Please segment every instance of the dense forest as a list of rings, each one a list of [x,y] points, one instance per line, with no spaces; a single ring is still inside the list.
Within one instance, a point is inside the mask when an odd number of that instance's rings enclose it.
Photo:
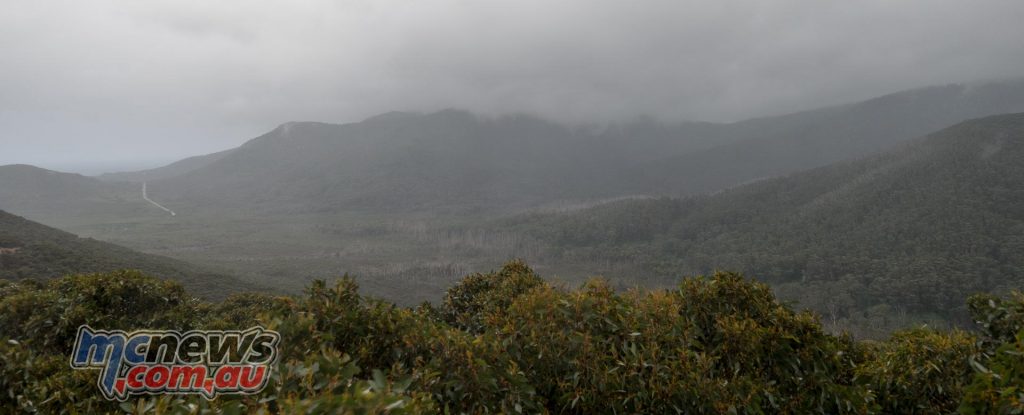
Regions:
[[[666,283],[680,275],[709,273],[717,269],[736,269],[775,285],[780,295],[824,314],[827,321],[841,327],[872,327],[877,335],[909,320],[967,323],[967,311],[961,300],[965,293],[1010,290],[1024,285],[1024,192],[1019,185],[1024,182],[1024,113],[971,120],[910,143],[895,151],[870,158],[763,181],[706,196],[683,199],[652,199],[621,201],[581,211],[521,216],[499,224],[502,229],[517,229],[542,241],[550,248],[549,262],[589,263],[610,262],[637,263],[651,279]],[[896,321],[900,314],[913,317]]]
[[[406,305],[437,298],[464,271],[490,269],[510,258],[525,258],[553,277],[575,281],[601,273],[620,286],[667,286],[683,275],[708,274],[717,269],[739,270],[771,284],[779,296],[821,313],[829,330],[849,329],[860,335],[883,336],[909,324],[969,324],[962,298],[967,292],[1002,291],[1024,284],[1022,181],[1019,114],[968,122],[921,140],[907,140],[971,117],[1024,109],[1024,81],[1018,80],[929,87],[895,93],[852,104],[731,123],[665,122],[649,119],[587,127],[571,127],[529,115],[486,116],[455,110],[426,113],[388,113],[350,124],[289,122],[234,149],[191,158],[155,170],[91,177],[60,173],[24,165],[0,166],[0,208],[81,235],[188,262],[155,268],[153,257],[85,254],[110,249],[78,238],[2,256],[4,276],[23,278],[136,267],[163,278],[179,275],[191,290],[223,296],[238,280],[202,276],[222,274],[293,294],[315,277],[353,272],[367,291]],[[140,181],[147,181],[149,196],[179,213],[171,217],[142,198]],[[608,201],[660,195],[693,195],[703,192],[715,193],[679,199]],[[553,215],[535,213],[597,205],[592,209]],[[836,163],[880,151],[888,152],[866,159]],[[72,267],[96,260],[105,266]]]
[[[611,124],[598,128],[572,127],[529,115],[490,117],[452,109],[427,114],[387,113],[356,123],[340,125],[310,122],[287,123],[232,150],[186,161],[167,170],[105,177],[119,180],[166,176],[149,184],[169,204],[203,210],[218,206],[247,210],[295,212],[353,210],[404,212],[452,211],[464,214],[482,211],[510,211],[566,200],[588,200],[639,194],[690,195],[719,190],[758,178],[788,173],[860,157],[970,118],[1024,110],[1024,79],[966,85],[945,85],[903,91],[856,103],[785,115],[727,123],[690,122],[668,123],[645,119]]]
[[[494,273],[469,275],[449,290],[442,305],[404,308],[360,295],[354,280],[344,277],[332,284],[316,281],[302,296],[276,297],[260,294],[237,294],[214,304],[195,299],[177,283],[152,278],[133,271],[70,276],[48,281],[0,282],[0,406],[15,411],[47,413],[365,413],[800,413],[960,413],[971,414],[1016,413],[1024,409],[1024,361],[1024,294],[972,296],[966,303],[977,323],[971,332],[922,328],[899,332],[881,343],[826,333],[813,313],[795,311],[777,300],[768,286],[729,272],[684,279],[668,290],[615,292],[605,281],[593,280],[574,290],[550,285],[521,262],[510,262]],[[222,396],[212,401],[196,396],[137,397],[122,403],[104,400],[96,389],[96,373],[71,370],[67,357],[79,324],[106,329],[231,329],[259,324],[281,333],[280,355],[270,383],[262,393],[249,396]]]
[[[25,166],[0,166],[0,209],[50,224],[104,223],[103,214],[113,210],[122,215],[144,215],[151,207],[139,197],[139,182],[148,181],[152,197],[173,210],[195,214],[223,215],[326,214],[352,211],[396,214],[443,212],[465,215],[514,211],[557,203],[600,200],[638,194],[680,196],[716,191],[761,178],[809,169],[890,149],[897,144],[971,118],[1024,111],[1024,79],[944,85],[902,91],[858,102],[783,115],[725,123],[699,122],[663,122],[649,117],[597,125],[572,126],[531,115],[487,116],[451,109],[428,113],[389,112],[354,123],[288,122],[233,149],[189,158],[156,169],[88,177]]]
[[[349,414],[1024,415],[1024,1],[890,1],[367,1],[0,1],[0,414],[312,415]]]

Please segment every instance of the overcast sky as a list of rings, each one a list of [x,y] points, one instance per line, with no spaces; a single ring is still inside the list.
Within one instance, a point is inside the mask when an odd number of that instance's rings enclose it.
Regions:
[[[728,121],[848,102],[923,85],[1024,76],[1024,1],[859,0],[855,1],[629,1],[563,0],[455,1],[407,0],[270,1],[0,0],[0,164],[27,163],[61,170],[93,173],[102,169],[147,167],[183,157],[229,148],[289,120],[348,122],[391,110],[429,111],[452,107],[490,114],[527,112],[569,122],[605,122],[646,115],[668,120]]]

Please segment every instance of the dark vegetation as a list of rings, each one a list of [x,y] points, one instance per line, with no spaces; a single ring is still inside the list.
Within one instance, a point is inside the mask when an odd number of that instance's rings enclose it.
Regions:
[[[125,198],[133,198],[140,208],[148,207],[135,194],[139,189],[124,182],[148,181],[155,200],[178,212],[228,212],[232,215],[361,211],[402,213],[432,211],[464,214],[504,212],[570,200],[591,200],[634,195],[691,195],[720,190],[765,177],[789,173],[865,156],[967,119],[996,114],[1024,111],[1024,80],[940,86],[904,91],[857,103],[785,115],[728,123],[687,122],[668,123],[645,119],[594,128],[569,127],[532,116],[480,117],[464,111],[447,110],[429,114],[391,113],[344,125],[309,122],[289,122],[236,148],[191,158],[157,169],[92,178],[75,177],[76,189],[98,203],[80,210],[81,198],[54,192],[50,183],[39,178],[56,173],[7,174],[0,168],[0,208],[50,224],[49,218],[79,218],[104,208],[124,209]],[[57,212],[66,205],[51,203],[53,199],[69,200],[75,208]]]
[[[764,175],[783,174],[874,151],[969,116],[1019,105],[1015,88],[971,90],[956,86],[915,91],[851,106],[725,125],[695,123],[667,126],[648,120],[599,132],[575,131],[525,116],[487,120],[453,110],[427,115],[393,114],[345,126],[310,123],[288,124],[237,149],[121,180],[149,180],[152,197],[186,213],[173,219],[142,201],[138,183],[110,183],[23,166],[0,167],[0,206],[79,224],[113,240],[155,252],[208,257],[204,264],[231,264],[245,282],[201,267],[76,236],[0,213],[0,410],[48,413],[158,412],[391,413],[951,413],[1011,413],[1022,411],[1024,296],[1010,293],[1024,285],[1024,140],[1024,114],[970,121],[870,158],[721,190]],[[271,386],[261,395],[243,398],[148,397],[122,404],[103,401],[95,389],[95,373],[71,371],[66,360],[75,328],[84,322],[102,328],[237,328],[259,323],[282,332],[284,350]],[[619,270],[610,283],[596,280],[572,290],[547,282],[519,262],[489,274],[472,274],[447,290],[440,304],[408,308],[360,295],[353,279],[309,285],[304,295],[286,297],[244,293],[220,299],[255,282],[302,286],[310,275],[337,275],[359,263],[362,286],[410,305],[449,286],[456,275],[514,256],[526,256],[550,270]],[[628,200],[562,213],[531,214],[494,222],[495,206],[511,211],[547,203],[644,193],[691,194],[704,191],[720,192],[696,197]],[[408,212],[454,210],[445,221]],[[342,215],[371,209],[373,217]],[[720,269],[756,276],[758,283]],[[179,280],[184,287],[141,274]]]
[[[671,155],[642,167],[643,180],[656,190],[647,194],[689,195],[716,191],[744,183],[863,157],[891,148],[898,143],[934,132],[965,120],[987,116],[1024,111],[1024,82],[1019,80],[965,85],[955,84],[923,88],[886,95],[858,103],[775,117],[762,118],[730,124],[727,136],[740,138],[727,144],[683,154]]]
[[[253,283],[295,294],[315,276],[355,272],[365,290],[405,305],[436,298],[460,275],[475,269],[489,269],[512,257],[524,257],[552,276],[576,281],[603,272],[619,286],[670,286],[681,275],[710,273],[716,268],[741,270],[771,283],[781,297],[822,313],[829,328],[854,328],[859,335],[884,336],[896,328],[919,322],[967,324],[963,293],[1019,287],[1021,273],[1019,131],[995,139],[997,124],[985,140],[966,135],[900,147],[906,140],[975,116],[1024,110],[1024,80],[978,84],[938,86],[896,93],[854,104],[732,123],[665,123],[650,119],[595,128],[572,128],[529,116],[480,117],[453,109],[430,114],[389,113],[352,124],[288,123],[235,149],[188,159],[158,169],[93,178],[23,166],[0,166],[0,208],[75,233],[229,272]],[[491,224],[502,214],[585,204],[639,195],[689,195],[716,191],[722,194],[679,200],[629,200],[575,213]],[[142,199],[139,181],[148,181],[150,197],[180,213],[173,218]],[[895,151],[868,161],[834,164],[895,147]],[[783,179],[765,179],[827,164],[831,166]],[[110,269],[60,267],[47,274]],[[126,263],[164,277],[168,272]],[[736,190],[721,190],[760,179]]]
[[[540,240],[549,248],[548,262],[602,263],[618,262],[639,264],[654,281],[669,281],[680,275],[708,274],[716,269],[737,269],[774,285],[782,298],[799,300],[801,305],[821,313],[829,326],[864,328],[861,334],[882,335],[912,319],[968,324],[968,314],[961,297],[970,292],[1003,292],[1024,286],[1024,128],[1024,113],[973,120],[906,144],[892,152],[855,162],[843,163],[757,183],[706,196],[683,199],[656,199],[621,201],[577,212],[523,216],[500,224],[501,229],[517,229]]]
[[[977,324],[974,332],[916,329],[897,333],[884,343],[828,334],[813,314],[795,311],[776,300],[769,287],[729,272],[681,280],[670,290],[616,292],[600,279],[571,290],[547,284],[522,262],[510,262],[497,272],[469,276],[452,288],[441,306],[410,309],[359,295],[354,281],[344,277],[332,285],[316,281],[303,295],[290,298],[240,293],[216,304],[195,300],[180,285],[129,271],[66,277],[49,281],[0,282],[0,407],[13,412],[66,413],[240,413],[261,410],[271,413],[732,413],[855,414],[880,413],[1017,413],[1024,408],[1022,359],[1024,346],[1024,294],[972,296],[967,304]],[[122,403],[104,401],[95,389],[95,372],[70,370],[66,359],[79,324],[109,329],[174,328],[234,328],[260,324],[282,333],[281,357],[270,385],[259,395],[245,397],[223,396],[213,401],[184,396],[142,397]]]
[[[703,123],[664,123],[644,119],[597,130],[568,127],[530,116],[487,118],[456,110],[427,114],[390,113],[353,124],[288,123],[233,150],[201,159],[193,170],[150,183],[171,207],[205,209],[214,206],[250,209],[263,212],[363,210],[400,212],[447,211],[465,212],[518,210],[561,200],[583,200],[640,194],[689,195],[718,190],[759,178],[788,173],[864,156],[967,119],[994,114],[1024,111],[1024,80],[985,84],[940,86],[902,92],[854,104],[727,124]]]
[[[496,222],[487,214],[442,218],[391,213],[345,218],[323,214],[266,216],[226,213],[204,217],[191,212],[172,218],[142,201],[138,206],[159,220],[139,216],[93,227],[87,233],[151,252],[177,256],[208,266],[227,269],[249,281],[296,293],[314,276],[356,271],[366,291],[406,305],[437,299],[458,276],[475,269],[487,269],[510,257],[525,257],[552,276],[579,281],[586,275],[605,273],[617,288],[671,286],[682,275],[712,274],[716,269],[734,269],[771,284],[781,298],[820,313],[829,331],[848,330],[861,337],[883,338],[896,329],[926,322],[937,327],[970,325],[962,298],[970,292],[1002,292],[1024,285],[1024,221],[1022,116],[1018,114],[969,121],[869,158],[762,181],[708,195],[679,199],[626,200],[559,214],[534,214]],[[206,272],[185,264],[156,268],[157,260],[134,253],[99,255],[89,250],[121,249],[61,234],[70,243],[91,243],[80,249],[59,242],[0,258],[7,277],[38,277],[130,267],[165,277],[180,278],[203,294],[222,294],[241,285],[233,282],[216,287],[220,278],[205,278]],[[431,115],[394,114],[341,128],[347,130],[385,131],[367,138],[385,140],[391,132],[410,141],[416,129],[431,137],[445,137],[446,126],[466,122],[487,130],[498,126],[517,131],[527,120],[482,121],[464,113],[450,111]],[[296,154],[280,163],[243,163],[250,169],[268,165],[305,172],[306,141],[319,150],[337,145],[336,126],[296,124],[242,147],[270,158],[261,146],[279,146]],[[207,168],[232,159],[236,151],[205,161]],[[324,151],[318,162],[327,167],[337,152]],[[93,180],[76,175],[55,176],[62,181]],[[917,102],[903,93],[896,102]],[[469,140],[473,135],[458,135],[451,139]],[[513,143],[512,132],[500,136]]]
[[[139,269],[151,275],[180,281],[187,288],[206,298],[224,298],[228,293],[237,291],[241,285],[240,281],[227,274],[208,270],[191,264],[169,258],[137,252],[117,245],[78,236],[42,225],[0,210],[0,279],[20,279],[29,278],[43,280],[75,273],[105,272],[128,268]],[[253,284],[247,284],[252,290]]]

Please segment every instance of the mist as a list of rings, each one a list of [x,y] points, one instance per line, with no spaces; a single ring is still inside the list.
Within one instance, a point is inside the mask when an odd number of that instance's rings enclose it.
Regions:
[[[344,123],[392,110],[419,111],[458,108],[484,114],[529,113],[568,123],[605,123],[645,116],[667,121],[698,120],[726,122],[850,102],[902,89],[935,84],[1018,77],[1024,74],[1024,26],[1019,24],[1024,2],[880,1],[829,3],[813,1],[646,2],[642,4],[602,1],[488,3],[457,1],[405,2],[388,1],[304,2],[252,1],[102,1],[46,1],[6,3],[0,16],[0,141],[0,164],[27,163],[55,169],[88,173],[155,166],[183,157],[229,148],[287,121],[304,120]]]

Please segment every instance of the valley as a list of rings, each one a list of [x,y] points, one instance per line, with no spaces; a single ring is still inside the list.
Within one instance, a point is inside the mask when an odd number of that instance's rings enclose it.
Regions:
[[[733,414],[737,415],[1024,414],[1024,26],[1022,1],[570,1],[63,1],[40,0],[0,4],[0,414],[389,414]]]
[[[669,287],[683,275],[707,274],[722,269],[742,271],[773,284],[780,297],[821,313],[830,328],[873,338],[912,324],[962,325],[964,292],[1003,289],[1018,282],[1016,251],[989,253],[962,228],[996,220],[982,206],[1015,201],[1012,184],[991,174],[991,164],[967,164],[958,158],[933,158],[935,138],[916,138],[979,113],[1024,109],[1024,81],[976,87],[948,86],[902,92],[856,104],[731,124],[689,123],[670,125],[647,121],[596,131],[579,131],[529,116],[489,118],[452,110],[429,114],[389,113],[355,124],[288,123],[235,149],[188,159],[159,169],[85,177],[20,166],[0,166],[0,208],[79,235],[228,272],[241,281],[286,293],[297,293],[315,279],[355,276],[365,294],[409,306],[436,300],[463,275],[492,270],[511,259],[523,259],[555,283],[574,288],[591,277],[605,277],[619,289]],[[938,148],[953,146],[957,139],[976,147],[981,160],[1003,160],[1015,151],[1012,139],[1018,133],[1010,117],[1002,138],[975,143],[961,132]],[[918,215],[929,215],[946,224],[953,216],[962,227],[924,229]],[[961,287],[928,297],[937,272],[944,284]],[[941,258],[958,249],[976,253],[955,264]],[[1001,174],[1016,174],[1018,166],[1007,160]],[[946,209],[970,199],[980,205]],[[926,178],[948,177],[946,182],[927,184]],[[974,193],[948,193],[966,185]],[[999,244],[1016,244],[1000,235]],[[1012,220],[999,229],[1014,229]]]

